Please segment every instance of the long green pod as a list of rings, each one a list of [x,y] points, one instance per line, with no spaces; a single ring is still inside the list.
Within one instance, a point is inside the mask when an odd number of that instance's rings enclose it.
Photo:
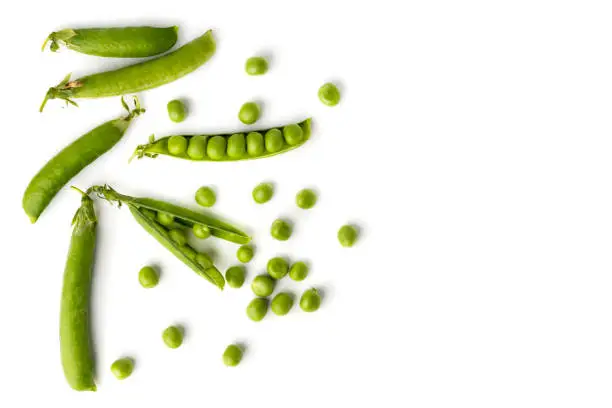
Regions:
[[[83,169],[109,150],[121,139],[131,123],[132,119],[144,112],[139,105],[138,99],[134,97],[135,107],[132,111],[122,99],[123,105],[127,111],[127,115],[107,122],[95,128],[82,136],[66,147],[44,165],[32,179],[26,189],[22,199],[22,206],[32,223],[36,221],[61,188]]]
[[[134,93],[154,88],[174,81],[192,72],[209,60],[215,52],[216,44],[211,29],[204,34],[174,51],[159,57],[115,70],[103,72],[83,77],[72,81],[69,75],[55,87],[49,89],[40,108],[42,112],[47,100],[59,98],[76,105],[72,98],[94,98],[123,95],[130,93]]]
[[[177,42],[178,26],[165,27],[135,26],[137,27],[90,28],[82,29],[64,29],[50,34],[43,45],[43,52],[48,42],[51,51],[56,52],[62,45],[72,50],[85,54],[102,57],[127,58],[140,58],[154,56],[167,51]]]
[[[92,199],[83,193],[81,204],[72,221],[73,229],[63,280],[63,285],[60,310],[60,346],[61,360],[65,377],[71,388],[80,391],[96,391],[96,385],[94,381],[94,360],[92,348],[90,321],[90,296],[96,236],[96,227],[97,221]]]

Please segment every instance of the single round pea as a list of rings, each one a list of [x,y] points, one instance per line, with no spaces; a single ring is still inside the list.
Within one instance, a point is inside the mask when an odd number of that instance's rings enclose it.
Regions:
[[[253,189],[252,196],[256,203],[261,204],[268,202],[272,198],[274,191],[272,184],[268,183],[261,183]]]
[[[291,237],[292,233],[292,227],[285,221],[281,219],[276,219],[272,224],[270,232],[272,237],[278,240],[282,241],[286,241]]]
[[[193,248],[188,245],[184,245],[181,247],[181,251],[190,259],[195,260],[197,253]]]
[[[216,135],[218,136],[214,136],[208,141],[206,153],[212,160],[220,160],[224,158],[226,153],[226,139],[222,136]]]
[[[284,144],[284,140],[282,134],[282,132],[278,129],[274,128],[269,130],[265,134],[265,145],[266,151],[270,153],[274,153],[279,152],[282,148]]]
[[[249,245],[242,245],[237,251],[237,259],[242,263],[247,263],[251,261],[254,255],[254,251],[252,247]]]
[[[187,243],[187,239],[186,235],[184,231],[179,229],[173,229],[169,231],[169,234],[170,238],[180,246],[184,245]]]
[[[251,132],[247,134],[246,140],[247,152],[249,156],[254,157],[263,154],[265,150],[264,146],[264,142],[263,135],[258,132]]]
[[[110,367],[111,371],[117,379],[122,380],[128,378],[131,374],[133,372],[134,364],[133,360],[130,358],[121,358],[114,361]]]
[[[239,112],[238,117],[241,122],[248,125],[253,124],[259,119],[260,113],[260,109],[258,104],[254,102],[248,102],[243,104]]]
[[[168,114],[171,120],[176,123],[181,122],[185,119],[186,116],[185,107],[182,101],[178,100],[172,100],[167,104],[167,108]]]
[[[242,287],[243,283],[244,283],[245,279],[246,272],[244,267],[240,265],[236,265],[238,266],[233,266],[227,269],[225,276],[227,282],[230,287],[234,288],[238,288]]]
[[[321,298],[316,288],[312,288],[305,291],[302,295],[300,301],[300,307],[303,311],[308,312],[313,312],[319,309],[321,302]]]
[[[200,205],[204,207],[212,207],[216,202],[216,194],[210,187],[204,186],[199,188],[196,192],[195,197],[196,202]]]
[[[267,313],[268,309],[268,299],[266,298],[259,297],[252,300],[248,305],[246,311],[248,317],[252,320],[256,322],[260,321],[264,318]]]
[[[302,142],[303,138],[303,130],[299,125],[295,124],[291,124],[283,127],[283,132],[284,138],[288,145],[294,146]]]
[[[168,151],[171,155],[178,156],[184,154],[186,150],[187,146],[187,141],[185,137],[178,135],[173,135],[168,140]]]
[[[266,297],[272,294],[274,290],[275,285],[275,281],[270,276],[261,274],[255,277],[252,282],[251,285],[252,290],[255,295],[261,297]]]
[[[142,208],[141,211],[146,217],[151,219],[154,220],[157,218],[157,213],[153,210],[146,208]]]
[[[192,159],[197,160],[201,160],[205,158],[206,154],[206,148],[207,136],[197,135],[190,138],[188,145],[187,151],[187,155]]]
[[[304,209],[310,209],[314,207],[317,201],[317,196],[315,192],[309,189],[301,189],[296,195],[296,203],[299,208]]]
[[[343,225],[339,230],[337,236],[340,243],[343,247],[352,247],[356,241],[358,237],[358,233],[355,227],[348,225]]]
[[[212,258],[207,254],[205,253],[197,253],[195,260],[198,264],[205,268],[211,267],[213,264]]]
[[[271,302],[270,306],[273,313],[280,316],[286,315],[290,310],[293,306],[294,302],[292,294],[285,292],[281,292],[274,297]]]
[[[234,134],[230,136],[227,142],[227,153],[228,157],[236,159],[242,158],[245,155],[246,149],[245,135],[241,133],[237,133],[239,134]]]
[[[140,283],[142,287],[147,288],[153,288],[158,284],[159,280],[159,275],[157,271],[153,267],[149,266],[144,266],[146,267],[141,268],[139,272],[138,278]]]
[[[326,83],[320,87],[318,92],[318,96],[321,102],[329,106],[334,106],[338,104],[340,100],[340,93],[338,89],[334,84],[330,83]]]
[[[251,57],[246,60],[245,66],[245,70],[248,75],[262,75],[266,73],[268,69],[268,63],[266,59],[262,57]]]
[[[169,227],[173,225],[174,221],[174,217],[171,215],[167,213],[162,212],[158,212],[157,215],[157,221],[161,224],[167,227]]]
[[[289,266],[287,262],[284,258],[280,257],[274,257],[269,260],[267,264],[267,271],[270,276],[275,279],[279,280],[283,278],[288,272]]]
[[[297,281],[302,281],[308,276],[309,270],[308,266],[303,262],[299,261],[299,262],[294,263],[291,267],[289,271],[289,275],[292,280]]]
[[[236,345],[232,344],[232,345],[227,346],[223,354],[223,361],[225,365],[229,367],[233,367],[238,365],[242,359],[243,353],[240,347]]]
[[[162,334],[162,338],[165,344],[170,348],[176,349],[176,348],[180,347],[183,341],[183,333],[181,328],[174,326],[170,326],[164,330]]]
[[[210,237],[211,233],[209,227],[205,225],[201,224],[194,224],[193,228],[193,232],[196,237],[201,239],[205,239],[209,237]]]

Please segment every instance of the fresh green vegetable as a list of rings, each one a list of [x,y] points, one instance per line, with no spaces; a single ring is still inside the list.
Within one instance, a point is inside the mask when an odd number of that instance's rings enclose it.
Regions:
[[[274,193],[274,189],[272,184],[268,183],[261,183],[253,189],[252,196],[256,203],[261,204],[268,202],[272,197]]]
[[[207,136],[198,135],[189,138],[189,145],[187,149],[187,155],[190,159],[197,160],[203,160],[206,156],[206,148]]]
[[[251,245],[242,245],[237,251],[237,259],[242,263],[247,263],[251,261],[254,255],[254,251]]]
[[[207,156],[212,160],[220,161],[225,157],[226,151],[227,141],[225,137],[219,136],[211,136],[209,140],[207,147]]]
[[[261,297],[266,297],[272,294],[274,290],[275,284],[275,280],[270,277],[271,276],[261,274],[255,277],[252,282],[251,285],[252,290],[255,295]]]
[[[41,106],[40,111],[44,109],[46,102],[50,99],[62,99],[76,106],[73,98],[96,98],[122,95],[139,92],[157,87],[174,81],[192,72],[209,60],[215,51],[216,45],[211,30],[206,33],[172,52],[156,58],[118,69],[87,76],[71,81],[69,74],[57,86],[49,89]]]
[[[111,371],[117,379],[122,380],[128,378],[132,374],[134,366],[134,361],[130,358],[120,358],[122,359],[115,360],[110,367]]]
[[[195,195],[195,199],[197,203],[204,207],[212,207],[216,202],[216,195],[214,191],[209,187],[203,186],[197,190]]]
[[[195,260],[197,263],[205,268],[208,268],[213,266],[213,261],[211,257],[208,254],[204,253],[198,253],[195,258]]]
[[[299,208],[304,209],[310,209],[314,207],[317,201],[317,196],[315,192],[309,189],[302,189],[297,193],[296,198],[296,203]]]
[[[274,128],[266,131],[264,139],[265,147],[267,153],[274,154],[282,151],[285,143],[282,132],[278,129]]]
[[[302,129],[299,125],[295,124],[291,124],[284,127],[283,131],[283,135],[286,142],[291,146],[299,145],[302,141],[304,137],[304,133]]]
[[[245,64],[245,70],[247,74],[252,76],[265,74],[268,70],[268,63],[266,59],[262,57],[252,57],[248,58]]]
[[[159,275],[157,271],[153,267],[149,266],[144,266],[139,272],[139,281],[142,287],[147,288],[152,288],[158,285],[159,279]]]
[[[187,148],[187,141],[185,137],[179,135],[175,135],[170,137],[168,141],[168,150],[170,154],[175,155],[180,155],[185,153]]]
[[[338,104],[340,100],[340,93],[338,89],[334,84],[330,83],[326,83],[319,88],[318,95],[320,101],[326,105],[330,106],[334,106]]]
[[[309,270],[308,266],[303,262],[299,261],[299,262],[294,263],[291,267],[289,271],[289,275],[292,280],[297,281],[302,281],[308,276]]]
[[[135,108],[131,110],[122,98],[122,103],[127,111],[127,115],[105,123],[88,132],[66,147],[43,166],[30,182],[23,195],[22,206],[33,224],[62,187],[88,165],[112,148],[123,136],[133,119],[145,111],[139,105],[138,99],[134,98]]]
[[[169,117],[173,122],[178,123],[182,122],[186,116],[186,112],[184,104],[181,100],[171,100],[167,105],[167,109]]]
[[[246,272],[244,267],[240,265],[237,266],[233,266],[229,268],[226,272],[225,277],[227,282],[230,287],[235,288],[241,288],[245,280],[245,276]]]
[[[265,148],[263,135],[259,132],[251,132],[247,134],[246,141],[247,155],[251,157],[256,157],[261,155],[265,152]]]
[[[223,357],[223,361],[226,366],[231,367],[237,366],[240,362],[242,358],[243,354],[241,348],[237,345],[232,344],[227,347],[224,352]]]
[[[169,232],[169,237],[176,243],[180,246],[182,246],[186,244],[187,243],[187,239],[186,235],[184,231],[180,229],[171,229]]]
[[[206,225],[198,224],[194,224],[193,228],[193,232],[196,237],[202,239],[204,239],[208,238],[211,234],[210,230]]]
[[[312,288],[305,291],[302,295],[300,301],[300,307],[303,311],[308,312],[313,312],[319,309],[321,302],[321,297],[318,292],[316,288]]]
[[[232,159],[240,159],[246,155],[246,142],[244,134],[238,133],[239,134],[234,134],[228,138],[227,143],[227,156]]]
[[[290,224],[284,220],[280,219],[276,219],[272,224],[270,232],[272,237],[278,240],[282,241],[286,241],[291,237],[292,233],[292,228]]]
[[[162,212],[157,212],[157,222],[158,222],[162,225],[167,227],[171,227],[174,223],[174,217],[170,214]]]
[[[143,26],[137,27],[90,28],[86,29],[64,29],[50,34],[45,41],[42,48],[44,50],[50,41],[50,50],[54,52],[62,45],[72,50],[85,54],[103,57],[126,58],[139,58],[148,57],[160,54],[170,49],[176,43],[178,30],[177,26],[163,28],[159,27],[152,27]]]
[[[254,124],[258,120],[260,116],[260,109],[258,104],[254,102],[248,102],[243,104],[239,112],[238,117],[241,122],[248,125]]]
[[[264,318],[267,313],[268,309],[268,298],[257,297],[251,301],[247,307],[246,312],[248,317],[252,320],[256,322],[260,321]]]
[[[164,330],[162,334],[162,338],[165,344],[170,348],[175,349],[181,346],[183,341],[183,332],[182,328],[175,326],[170,326]]]
[[[285,292],[281,292],[274,297],[271,302],[270,307],[273,313],[279,316],[286,315],[290,311],[293,306],[294,301],[291,293]]]
[[[196,260],[197,252],[191,247],[187,244],[183,245],[180,249],[189,259],[193,260]]]
[[[339,230],[337,235],[340,243],[343,247],[352,247],[356,241],[358,237],[358,233],[356,227],[349,225],[343,225]]]
[[[282,279],[288,272],[289,267],[288,263],[284,258],[280,257],[274,257],[269,260],[267,264],[267,271],[270,276],[275,279],[278,280]]]

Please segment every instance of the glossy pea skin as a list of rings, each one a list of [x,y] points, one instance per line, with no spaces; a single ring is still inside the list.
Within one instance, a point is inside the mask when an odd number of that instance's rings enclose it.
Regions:
[[[256,203],[261,204],[268,202],[272,197],[274,193],[274,189],[271,183],[261,183],[253,189],[252,196]]]
[[[280,151],[283,147],[284,141],[282,133],[279,129],[274,128],[267,131],[264,136],[265,142],[265,147],[267,152],[271,153],[275,153]]]
[[[183,333],[182,329],[176,326],[170,326],[163,331],[162,335],[162,339],[166,345],[170,348],[175,349],[181,346],[183,341]]]
[[[172,240],[180,246],[184,245],[187,243],[187,239],[186,235],[184,231],[179,229],[173,229],[169,231],[169,235]]]
[[[207,156],[213,160],[220,160],[224,158],[226,153],[226,139],[222,136],[214,136],[209,139],[206,152]]]
[[[170,120],[176,123],[180,123],[184,120],[186,116],[186,112],[184,104],[181,100],[171,100],[167,105],[167,109]]]
[[[267,264],[267,271],[270,276],[277,280],[283,279],[282,278],[287,275],[289,269],[289,265],[285,259],[281,257],[274,257],[269,260]]]
[[[258,156],[264,153],[265,149],[263,135],[259,132],[251,132],[247,134],[246,141],[247,152],[249,156],[254,157]]]
[[[199,188],[196,192],[195,197],[196,202],[200,205],[204,207],[212,207],[216,202],[216,195],[214,191],[209,187],[204,186]]]
[[[300,144],[303,141],[304,135],[302,128],[296,124],[291,124],[283,127],[283,135],[285,140],[288,145],[293,146]]]
[[[281,219],[276,219],[272,224],[270,232],[272,237],[280,241],[287,241],[291,237],[292,233],[292,226],[285,221]]]
[[[305,291],[302,295],[300,299],[300,307],[303,311],[308,312],[313,312],[319,309],[321,302],[321,297],[316,288],[312,288]]]
[[[246,313],[249,318],[253,321],[258,322],[264,318],[267,313],[269,304],[268,299],[259,297],[252,300],[248,305],[246,309]]]
[[[205,239],[209,237],[210,237],[211,233],[209,227],[205,225],[199,224],[194,224],[193,228],[193,232],[196,237],[201,239]]]
[[[253,292],[256,296],[262,297],[266,297],[272,294],[274,290],[275,284],[274,279],[267,275],[257,275],[253,280],[251,284],[251,288]]]
[[[146,266],[140,269],[138,278],[140,283],[143,288],[152,288],[158,285],[159,279],[159,275],[157,271],[153,267],[149,266]]]
[[[178,156],[184,154],[187,148],[187,141],[185,137],[178,135],[173,135],[168,140],[168,151],[171,155]]]
[[[294,302],[293,297],[290,293],[286,292],[281,292],[274,297],[271,302],[270,305],[272,312],[279,316],[286,315],[290,311],[293,306]]]
[[[162,212],[158,212],[157,215],[157,222],[158,222],[162,225],[167,227],[172,226],[174,222],[174,218],[172,215]]]
[[[240,347],[236,345],[232,344],[232,345],[227,346],[223,354],[223,361],[225,365],[229,367],[233,367],[238,365],[242,359],[243,353]]]
[[[244,267],[240,265],[229,267],[225,275],[226,281],[229,286],[233,288],[240,288],[244,284],[246,272]]]
[[[343,225],[339,230],[337,234],[338,240],[343,247],[352,247],[357,240],[358,236],[358,232],[357,232],[356,228],[350,225]]]
[[[206,147],[207,137],[202,135],[197,135],[190,138],[188,145],[187,151],[187,155],[192,159],[197,160],[203,160],[206,156]]]
[[[252,57],[248,58],[245,64],[245,70],[247,74],[252,76],[265,74],[268,70],[268,63],[266,59],[262,57]]]
[[[208,254],[202,253],[198,253],[195,258],[196,262],[202,266],[202,267],[207,268],[213,266],[213,262],[211,258]]]
[[[120,358],[122,359],[115,360],[112,364],[110,368],[112,373],[117,379],[122,380],[128,378],[132,374],[134,366],[133,360],[129,358]]]
[[[259,119],[260,113],[260,109],[258,104],[254,102],[248,102],[243,104],[239,112],[238,117],[241,122],[248,125],[253,124]]]
[[[296,195],[296,204],[299,208],[304,209],[310,209],[314,207],[317,201],[317,196],[315,192],[309,189],[301,189]]]
[[[308,266],[303,262],[299,261],[299,262],[294,263],[291,267],[289,271],[289,276],[292,280],[297,281],[302,281],[308,276],[309,270]]]
[[[245,135],[241,133],[237,133],[239,134],[234,134],[229,137],[227,143],[227,156],[233,159],[239,159],[245,156],[246,150],[246,146]]]
[[[340,100],[340,93],[337,87],[332,83],[326,83],[320,87],[318,92],[318,96],[321,102],[328,106],[334,106],[338,104]]]
[[[254,251],[252,246],[248,245],[242,245],[237,251],[236,255],[238,260],[242,263],[247,263],[251,261],[254,255]]]

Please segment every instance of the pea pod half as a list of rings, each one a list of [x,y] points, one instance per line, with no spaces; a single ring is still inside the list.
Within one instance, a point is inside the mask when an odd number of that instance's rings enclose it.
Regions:
[[[43,45],[43,51],[50,42],[50,51],[56,52],[62,44],[72,50],[85,54],[103,57],[128,58],[138,58],[154,56],[165,52],[174,46],[177,40],[178,27],[157,27],[142,26],[136,27],[89,28],[85,29],[64,29],[50,34]]]
[[[308,141],[311,135],[311,117],[296,124],[291,124],[276,128],[271,128],[245,133],[210,135],[179,135],[169,136],[156,140],[151,136],[149,143],[137,147],[132,157],[140,158],[145,157],[155,158],[159,155],[165,155],[195,161],[233,161],[257,159],[269,157],[290,151],[299,147]],[[180,143],[186,148],[177,150],[173,149],[173,138],[184,138],[187,143]],[[295,132],[299,127],[301,136],[297,139],[289,136],[288,128]]]

